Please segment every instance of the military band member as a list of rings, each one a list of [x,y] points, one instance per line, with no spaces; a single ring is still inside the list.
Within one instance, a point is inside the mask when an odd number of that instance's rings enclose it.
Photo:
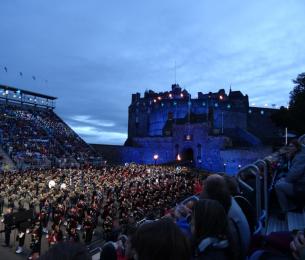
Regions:
[[[4,215],[3,223],[4,223],[5,241],[6,242],[2,245],[5,247],[10,247],[10,238],[13,222],[12,208],[8,208],[7,210],[6,208],[6,213]]]

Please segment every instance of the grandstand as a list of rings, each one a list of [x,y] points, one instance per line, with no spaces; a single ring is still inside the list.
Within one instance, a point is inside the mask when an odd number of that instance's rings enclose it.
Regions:
[[[34,168],[65,167],[78,167],[87,163],[97,162],[98,157],[94,149],[78,136],[55,112],[55,102],[57,98],[50,96],[7,86],[0,85],[0,154],[6,159],[4,163],[10,167],[19,169]]]

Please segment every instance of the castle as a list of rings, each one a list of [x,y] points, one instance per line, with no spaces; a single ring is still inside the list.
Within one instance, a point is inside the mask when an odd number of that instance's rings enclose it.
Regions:
[[[230,90],[227,94],[223,88],[215,93],[205,93],[199,92],[197,98],[192,98],[190,93],[186,90],[181,88],[178,84],[174,84],[170,91],[157,93],[151,90],[145,92],[143,97],[138,93],[132,94],[132,98],[128,113],[128,137],[124,146],[107,146],[98,148],[104,156],[117,163],[128,162],[151,164],[160,164],[184,161],[191,163],[196,167],[212,171],[233,171],[271,152],[270,144],[281,138],[279,129],[272,123],[271,116],[275,109],[263,107],[249,107],[249,97],[238,91]]]

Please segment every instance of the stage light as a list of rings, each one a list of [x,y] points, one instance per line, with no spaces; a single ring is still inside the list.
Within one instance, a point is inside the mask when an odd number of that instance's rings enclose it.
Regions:
[[[169,97],[170,98],[172,98],[172,94],[170,92]]]
[[[221,94],[219,97],[220,100],[223,100],[223,96]]]
[[[179,153],[177,156],[177,160],[180,161],[181,161],[181,157]]]
[[[154,154],[153,158],[154,160],[154,165],[158,164],[157,163],[158,158],[159,158],[158,154]]]
[[[184,96],[183,93],[180,94],[181,98],[185,97]]]
[[[155,99],[152,101],[155,103],[158,101]]]
[[[159,100],[161,100],[163,98],[159,96],[158,99]]]

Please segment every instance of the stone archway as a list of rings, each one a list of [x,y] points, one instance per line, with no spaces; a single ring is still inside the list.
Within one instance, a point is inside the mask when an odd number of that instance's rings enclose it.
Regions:
[[[194,152],[192,148],[187,148],[183,150],[181,158],[182,160],[190,163],[193,163],[194,159]]]

